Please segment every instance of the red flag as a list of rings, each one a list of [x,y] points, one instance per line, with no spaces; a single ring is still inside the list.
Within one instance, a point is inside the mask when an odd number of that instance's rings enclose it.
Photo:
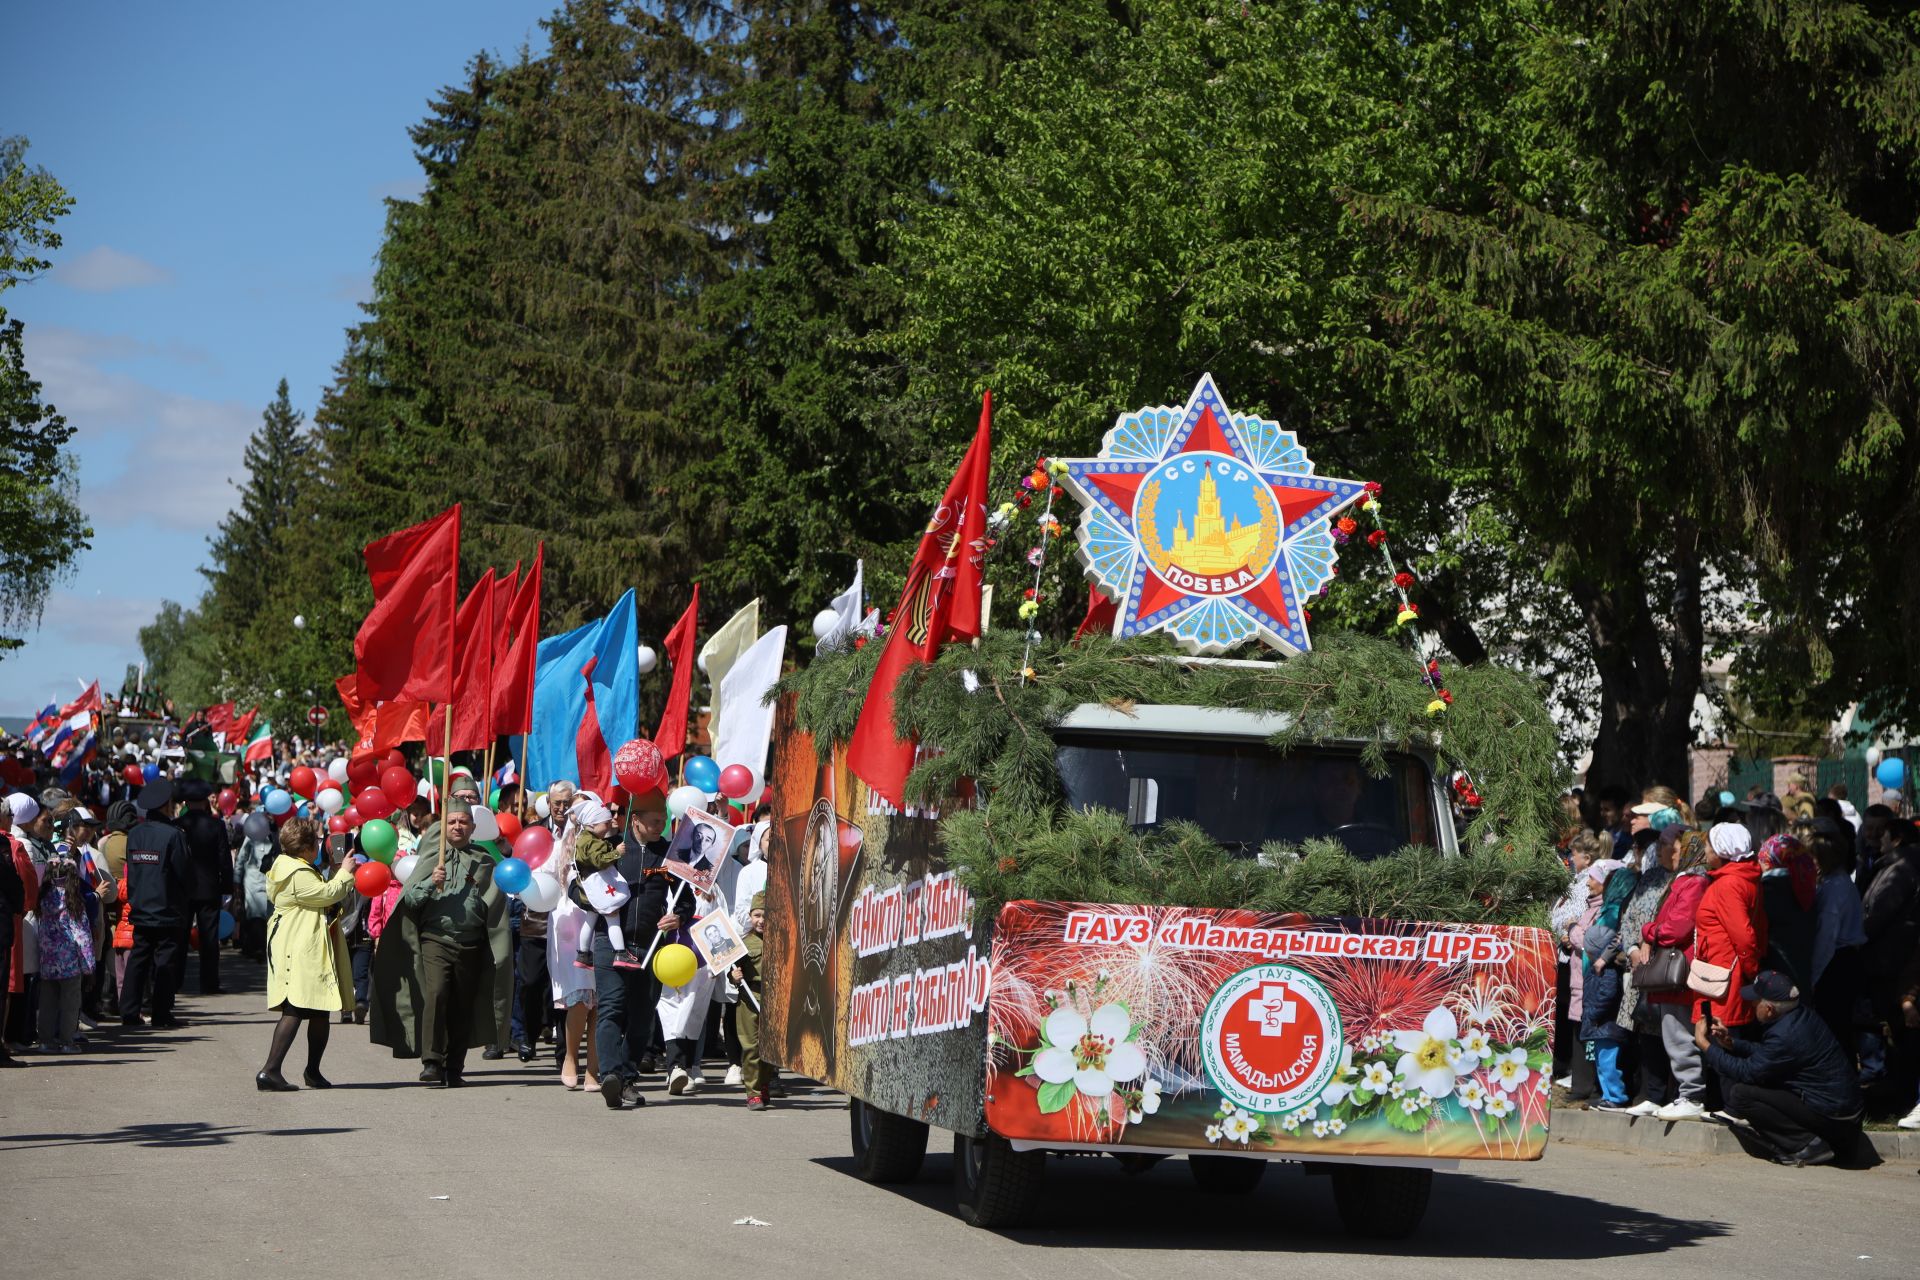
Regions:
[[[357,688],[361,698],[374,702],[411,700],[447,703],[455,694],[457,587],[461,507],[456,504],[437,517],[369,544],[363,552],[376,601],[355,637]]]
[[[581,670],[586,692],[585,712],[576,735],[576,762],[580,787],[605,795],[610,795],[614,782],[610,749],[604,741],[595,705],[592,675],[599,661],[596,656],[589,658]]]
[[[923,534],[885,642],[885,647],[848,749],[848,768],[897,808],[904,808],[904,785],[913,763],[915,743],[897,737],[893,690],[908,666],[932,661],[943,643],[978,638],[981,624],[981,559],[985,545],[992,402],[988,391],[973,442]]]
[[[665,639],[666,656],[672,668],[672,683],[666,708],[653,738],[664,760],[672,760],[685,749],[688,730],[688,716],[692,675],[694,670],[699,588],[696,581],[690,604]]]
[[[98,679],[84,690],[79,697],[65,706],[59,713],[58,719],[66,720],[84,712],[103,710],[103,706]]]
[[[494,623],[495,575],[491,567],[483,573],[457,611],[455,631],[455,670],[452,703],[452,735],[450,749],[455,751],[484,749],[491,740],[492,670],[494,651]],[[431,722],[427,741],[428,755],[443,755],[448,752],[445,707]]]
[[[207,707],[201,714],[208,731],[214,734],[223,735],[229,732],[232,726],[237,704],[230,702]]]
[[[245,715],[232,719],[225,738],[226,742],[232,745],[241,745],[247,742],[260,709],[256,705]]]
[[[351,674],[335,679],[336,691],[348,719],[358,735],[364,736],[368,730],[369,718],[374,709],[365,703],[357,694],[357,676]]]
[[[1097,633],[1110,633],[1117,617],[1118,607],[1117,601],[1108,596],[1096,585],[1090,585],[1088,609],[1074,636],[1075,643],[1088,634]]]
[[[541,542],[532,566],[515,591],[506,611],[505,627],[509,637],[502,656],[496,663],[493,692],[492,729],[495,734],[524,734],[531,731],[534,674],[540,627],[540,602],[544,546]]]
[[[432,710],[427,703],[418,701],[392,701],[380,704],[373,712],[369,720],[370,730],[363,730],[362,737],[353,754],[357,755],[373,751],[385,752],[409,742],[425,742]]]

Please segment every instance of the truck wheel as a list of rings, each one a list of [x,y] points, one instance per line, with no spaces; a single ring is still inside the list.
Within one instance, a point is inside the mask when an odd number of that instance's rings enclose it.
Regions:
[[[1037,1151],[1016,1152],[1004,1138],[991,1135],[981,1138],[957,1133],[954,1144],[954,1177],[959,1216],[970,1225],[986,1228],[1014,1227],[1027,1221],[1036,1203],[1045,1172],[1045,1152]]]
[[[1239,1195],[1250,1193],[1258,1186],[1266,1170],[1266,1160],[1217,1155],[1195,1154],[1188,1157],[1187,1162],[1191,1173],[1198,1186],[1207,1193]]]
[[[874,1108],[855,1097],[850,1104],[851,1142],[857,1176],[870,1183],[895,1183],[912,1181],[918,1176],[924,1159],[929,1135],[929,1125]]]
[[[1432,1169],[1373,1166],[1337,1165],[1331,1169],[1331,1181],[1337,1210],[1349,1234],[1368,1239],[1405,1239],[1419,1227],[1428,1206],[1433,1177]]]

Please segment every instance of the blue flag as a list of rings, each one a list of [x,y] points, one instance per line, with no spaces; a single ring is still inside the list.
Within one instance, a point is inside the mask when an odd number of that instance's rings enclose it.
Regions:
[[[587,709],[587,681],[581,673],[591,661],[594,704],[602,737],[610,754],[636,735],[639,690],[638,647],[634,590],[627,591],[605,618],[540,642],[536,653],[532,729],[527,742],[525,787],[542,791],[558,780],[578,781],[577,740]]]

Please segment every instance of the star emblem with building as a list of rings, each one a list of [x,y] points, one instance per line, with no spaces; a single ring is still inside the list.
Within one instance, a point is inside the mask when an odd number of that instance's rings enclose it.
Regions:
[[[1120,416],[1095,458],[1065,459],[1064,483],[1085,507],[1077,537],[1086,570],[1118,604],[1113,634],[1125,638],[1164,630],[1192,653],[1218,653],[1255,638],[1290,655],[1310,648],[1303,605],[1335,571],[1336,551],[1329,520],[1366,493],[1363,482],[1320,477],[1295,435],[1269,420],[1230,413],[1209,375],[1203,375],[1184,407],[1151,407]]]

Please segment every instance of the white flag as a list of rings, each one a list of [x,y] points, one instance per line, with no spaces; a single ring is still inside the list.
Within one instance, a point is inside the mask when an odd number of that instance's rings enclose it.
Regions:
[[[699,668],[708,678],[712,692],[710,702],[711,722],[718,725],[722,710],[725,677],[742,655],[752,645],[757,634],[760,600],[756,598],[733,615],[700,649],[697,661]]]
[[[723,680],[721,694],[726,711],[714,721],[712,758],[723,766],[742,763],[764,779],[775,708],[764,700],[780,677],[788,628],[781,626],[770,630],[741,655]]]
[[[832,599],[831,606],[838,619],[833,631],[821,641],[823,647],[837,647],[850,642],[852,636],[858,632],[863,602],[863,561],[856,561],[856,574],[849,588]]]

